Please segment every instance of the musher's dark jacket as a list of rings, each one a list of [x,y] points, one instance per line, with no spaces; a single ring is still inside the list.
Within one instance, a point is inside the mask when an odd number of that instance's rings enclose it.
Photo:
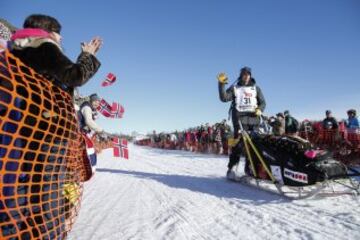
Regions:
[[[258,125],[260,121],[258,117],[256,117],[254,112],[239,112],[235,106],[236,102],[234,90],[234,86],[229,87],[225,92],[225,84],[219,83],[219,97],[222,102],[227,102],[232,101],[231,113],[234,130],[234,137],[238,137],[239,123],[240,119],[245,130],[248,130],[248,127],[254,125]],[[252,78],[246,86],[256,86],[257,96],[257,107],[263,112],[266,106],[266,102],[260,87],[257,86],[254,78]],[[236,84],[238,86],[245,86],[240,79]]]

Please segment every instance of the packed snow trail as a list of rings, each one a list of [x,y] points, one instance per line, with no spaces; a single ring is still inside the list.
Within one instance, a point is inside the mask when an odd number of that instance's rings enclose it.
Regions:
[[[179,151],[169,151],[142,147],[130,145],[130,161],[112,157],[112,150],[105,150],[99,156],[97,173],[86,185],[80,214],[68,238],[73,240],[138,239],[227,239],[334,239],[360,239],[360,199],[350,196],[342,196],[323,199],[290,201],[279,196],[236,183],[226,181],[224,177],[226,170],[227,158],[214,155],[208,155]]]

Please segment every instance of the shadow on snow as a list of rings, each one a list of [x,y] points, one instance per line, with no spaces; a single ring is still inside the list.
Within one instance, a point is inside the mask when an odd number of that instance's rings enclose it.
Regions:
[[[121,174],[131,176],[142,179],[147,179],[154,180],[173,188],[186,189],[194,192],[198,192],[212,195],[219,198],[237,199],[245,202],[249,201],[253,204],[261,205],[262,204],[290,202],[291,201],[278,195],[270,193],[238,183],[227,181],[226,178],[212,177],[201,177],[185,175],[173,175],[152,173],[114,169],[104,168],[97,168],[97,173],[104,173]]]

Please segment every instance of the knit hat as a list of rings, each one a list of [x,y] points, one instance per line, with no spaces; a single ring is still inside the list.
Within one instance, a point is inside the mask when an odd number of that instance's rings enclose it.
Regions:
[[[348,114],[352,114],[356,116],[356,110],[355,109],[351,109],[347,111]]]
[[[90,102],[99,101],[101,100],[99,96],[95,93],[93,94],[92,94],[89,96]]]
[[[244,66],[245,67],[241,68],[240,73],[240,77],[241,79],[242,75],[246,73],[250,75],[251,77],[252,73],[251,71],[252,71],[250,67]]]

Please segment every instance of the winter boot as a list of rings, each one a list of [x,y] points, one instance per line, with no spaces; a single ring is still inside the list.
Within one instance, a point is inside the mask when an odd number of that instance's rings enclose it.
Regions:
[[[229,168],[227,171],[226,175],[227,179],[229,179],[234,180],[236,176],[234,169],[233,171],[232,168]]]

